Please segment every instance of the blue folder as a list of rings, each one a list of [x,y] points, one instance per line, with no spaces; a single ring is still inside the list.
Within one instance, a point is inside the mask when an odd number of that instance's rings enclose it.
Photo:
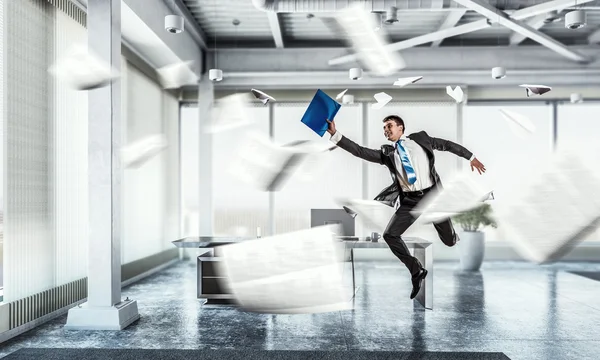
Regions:
[[[304,114],[301,121],[320,136],[322,137],[328,129],[327,119],[333,120],[341,107],[342,106],[322,91],[319,88],[316,93]]]

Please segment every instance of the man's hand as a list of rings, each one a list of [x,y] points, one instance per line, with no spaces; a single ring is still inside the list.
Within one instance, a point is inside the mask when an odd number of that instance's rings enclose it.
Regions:
[[[479,173],[480,174],[484,173],[486,170],[484,165],[476,158],[475,158],[470,162],[471,168],[471,169],[473,172],[476,168]]]
[[[328,120],[326,120],[329,125],[328,126],[327,132],[331,135],[334,135],[336,132],[335,122],[333,120],[331,121],[327,119]]]

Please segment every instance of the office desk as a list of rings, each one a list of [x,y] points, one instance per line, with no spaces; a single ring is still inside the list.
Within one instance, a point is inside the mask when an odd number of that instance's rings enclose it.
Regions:
[[[220,287],[219,283],[222,278],[215,269],[214,263],[222,259],[215,254],[215,249],[219,246],[256,239],[248,237],[216,237],[204,236],[202,237],[188,237],[171,242],[179,248],[195,248],[206,249],[197,258],[197,298],[206,299],[205,304],[233,304],[233,295],[225,293]],[[419,238],[405,238],[405,243],[409,249],[414,249],[414,255],[428,271],[428,275],[424,281],[422,287],[415,300],[427,309],[433,309],[433,263],[432,242]],[[344,237],[340,237],[346,248],[350,250],[350,260],[352,268],[352,283],[355,293],[357,289],[355,280],[354,249],[379,248],[389,248],[386,242],[373,242]]]

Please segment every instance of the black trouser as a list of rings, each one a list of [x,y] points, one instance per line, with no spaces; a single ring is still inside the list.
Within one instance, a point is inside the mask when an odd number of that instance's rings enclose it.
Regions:
[[[416,218],[411,212],[416,205],[422,200],[427,191],[424,191],[404,193],[405,197],[401,201],[401,205],[392,217],[388,225],[383,234],[383,238],[389,246],[394,255],[400,259],[408,269],[413,277],[421,270],[422,266],[418,260],[410,254],[409,250],[402,239],[402,234],[415,222]],[[450,219],[437,223],[433,224],[440,238],[444,244],[451,247],[458,241],[458,237],[453,227]]]

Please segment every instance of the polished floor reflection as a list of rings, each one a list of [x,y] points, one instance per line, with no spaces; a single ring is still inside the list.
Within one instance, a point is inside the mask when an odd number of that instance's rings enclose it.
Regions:
[[[513,262],[485,263],[481,273],[466,273],[459,271],[457,263],[440,263],[435,265],[434,296],[434,311],[424,310],[409,300],[410,282],[406,271],[396,262],[366,262],[357,264],[357,283],[360,287],[356,297],[354,310],[312,315],[271,315],[246,313],[231,307],[202,307],[195,298],[195,263],[183,262],[125,289],[123,295],[138,300],[141,319],[122,332],[64,331],[65,315],[1,345],[0,357],[21,347],[195,348],[228,348],[353,350],[450,351],[502,351],[513,360],[554,359],[600,359],[600,282],[573,274],[567,271],[600,271],[600,264],[567,263],[544,266]]]

